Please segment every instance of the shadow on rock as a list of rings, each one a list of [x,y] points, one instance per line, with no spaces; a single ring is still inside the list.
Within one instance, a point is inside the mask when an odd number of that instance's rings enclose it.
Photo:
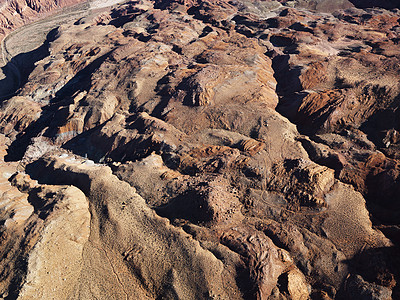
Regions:
[[[388,9],[400,8],[400,1],[398,0],[387,0],[383,1],[375,0],[349,0],[352,4],[358,8],[369,8],[378,7]]]
[[[35,63],[43,59],[49,55],[49,43],[55,40],[57,36],[58,32],[58,28],[53,28],[47,35],[45,42],[39,47],[29,52],[19,54],[12,58],[2,69],[3,72],[6,77],[0,81],[0,102],[10,98],[15,95],[18,89],[26,84],[29,76],[36,66],[35,67]]]
[[[348,276],[337,299],[399,299],[400,295],[400,287],[399,283],[400,275],[400,261],[399,250],[398,245],[391,247],[369,249],[361,252],[353,257],[351,260],[347,261],[352,271],[352,275]]]

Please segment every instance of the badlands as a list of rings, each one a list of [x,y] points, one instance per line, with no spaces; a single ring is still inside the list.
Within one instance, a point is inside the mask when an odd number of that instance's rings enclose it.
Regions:
[[[133,1],[25,0],[0,1],[1,67],[0,88],[0,299],[299,299],[400,299],[400,5],[397,1],[353,0],[137,0]]]

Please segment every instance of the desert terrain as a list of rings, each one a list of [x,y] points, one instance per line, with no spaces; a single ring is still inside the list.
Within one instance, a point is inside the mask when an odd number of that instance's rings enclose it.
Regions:
[[[396,1],[348,0],[335,1],[237,0],[35,1],[14,0],[0,2],[1,65],[0,92],[0,299],[267,299],[271,300],[340,299],[400,299],[400,8]]]

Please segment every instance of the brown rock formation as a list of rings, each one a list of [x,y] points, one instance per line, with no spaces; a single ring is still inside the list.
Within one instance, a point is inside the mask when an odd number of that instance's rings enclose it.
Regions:
[[[29,298],[35,294],[42,298],[73,299],[332,299],[396,299],[400,294],[398,265],[400,168],[399,77],[399,11],[380,9],[356,9],[349,1],[150,1],[127,2],[56,27],[38,49],[14,59],[9,66],[19,80],[15,92],[4,91],[0,109],[1,152],[4,157],[0,164],[5,179],[0,184],[1,192],[0,297]],[[37,6],[31,8],[40,11],[52,8]],[[30,33],[29,25],[18,31]],[[24,63],[34,56],[34,63]]]

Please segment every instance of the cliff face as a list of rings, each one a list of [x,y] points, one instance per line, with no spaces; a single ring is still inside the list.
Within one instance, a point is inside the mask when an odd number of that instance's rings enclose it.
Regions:
[[[399,217],[400,165],[399,78],[399,10],[358,9],[346,1],[337,1],[334,7],[326,1],[243,1],[206,0],[190,1],[143,1],[128,2],[62,25],[52,30],[40,47],[13,59],[6,67],[19,79],[13,92],[1,90],[0,125],[1,152],[0,209],[0,296],[6,298],[79,299],[395,299],[400,297]],[[27,35],[38,27],[26,26],[18,32]]]
[[[41,0],[5,0],[0,3],[0,37],[4,37],[8,33],[26,23],[42,17],[47,13],[54,11],[61,8],[83,2],[82,0],[61,0],[57,1]]]

